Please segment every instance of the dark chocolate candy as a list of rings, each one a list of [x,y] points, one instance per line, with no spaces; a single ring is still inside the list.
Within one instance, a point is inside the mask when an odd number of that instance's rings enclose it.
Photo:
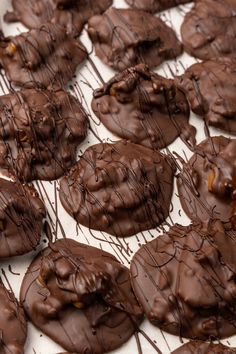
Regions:
[[[114,77],[106,84],[101,88],[94,92],[94,98],[92,102],[92,108],[94,112],[108,129],[119,137],[153,148],[161,148],[165,147],[171,143],[180,135],[184,140],[189,141],[191,145],[195,145],[195,128],[189,125],[188,122],[190,112],[188,103],[183,92],[176,87],[173,80],[167,79],[149,71],[148,67],[143,64],[127,69]]]
[[[130,281],[128,269],[119,263],[113,255],[96,248],[82,244],[70,239],[63,239],[51,244],[31,263],[23,281],[21,289],[21,301],[30,320],[42,331],[68,351],[80,354],[99,354],[119,348],[136,330],[142,319],[142,312],[132,291]]]
[[[215,343],[210,343],[198,341],[190,341],[179,348],[172,352],[172,354],[235,354],[236,352],[236,348],[231,348],[224,345],[220,343],[214,344]]]
[[[182,53],[182,45],[178,40],[174,31],[169,27],[159,18],[142,11],[131,9],[122,9],[110,8],[103,15],[91,17],[88,23],[88,33],[95,47],[96,55],[106,64],[117,70],[121,71],[129,67],[143,62],[150,66],[150,68],[158,66],[165,60],[175,58]]]
[[[235,14],[236,10],[236,4],[235,0],[199,0],[195,2],[194,6],[190,12],[186,14],[184,21],[181,27],[182,40],[186,51],[195,57],[206,60],[223,56],[235,57],[236,51],[236,18]]]
[[[136,234],[141,231],[153,228],[162,223],[168,217],[173,185],[173,176],[174,170],[170,163],[169,159],[161,153],[139,145],[122,141],[113,144],[101,143],[88,148],[78,162],[71,170],[68,175],[61,179],[60,184],[60,199],[65,209],[80,223],[90,228],[106,232],[119,237],[124,237]]]
[[[132,7],[141,10],[153,13],[162,11],[168,9],[172,7],[178,6],[178,5],[187,3],[193,1],[191,0],[124,0]]]
[[[16,175],[21,181],[30,181],[34,179],[51,180],[55,179],[63,175],[67,169],[71,167],[76,161],[76,152],[78,144],[82,142],[86,135],[87,129],[87,117],[78,101],[68,93],[62,90],[55,91],[26,89],[0,97],[0,168],[7,170],[12,174]]]
[[[24,354],[24,345],[26,340],[27,332],[27,326],[25,317],[23,309],[18,303],[13,293],[7,290],[1,282],[0,287],[0,329],[1,333],[0,344],[0,354]]]
[[[46,215],[45,207],[42,201],[40,200],[36,191],[32,186],[23,185],[18,182],[13,182],[0,178],[0,258],[4,258],[13,256],[17,256],[28,252],[34,249],[40,241],[43,224],[43,220]]]
[[[205,226],[198,224],[187,226],[182,226],[177,224],[170,228],[169,232],[142,246],[135,255],[131,263],[131,280],[133,288],[139,302],[142,306],[147,317],[153,324],[170,333],[184,337],[196,339],[223,338],[236,333],[236,260],[235,256],[236,248],[236,232],[225,232],[221,221],[214,221]]]
[[[12,0],[13,11],[6,13],[4,17],[5,21],[10,22],[20,21],[27,27],[31,29],[36,28],[47,22],[51,22],[66,27],[67,33],[71,33],[76,36],[78,36],[87,20],[94,15],[102,13],[110,6],[112,5],[112,0],[78,0],[80,1],[72,0],[21,0]]]
[[[182,206],[187,215],[192,219],[199,219],[203,221],[209,220],[211,217],[220,219],[225,222],[229,222],[234,214],[236,214],[236,207],[234,207],[235,200],[236,180],[236,139],[231,140],[222,136],[216,137],[208,138],[196,147],[196,151],[189,161],[184,164],[182,172],[178,176],[177,184],[178,188],[178,192]]]
[[[187,97],[190,103],[192,110],[203,118],[207,124],[211,125],[231,133],[236,134],[236,65],[236,61],[229,58],[220,58],[213,60],[207,61],[195,64],[188,68],[182,76],[176,78],[177,85],[186,92]]]
[[[65,30],[61,26],[48,23],[37,29],[34,29],[16,36],[7,38],[0,42],[0,63],[3,67],[9,81],[17,85],[27,87],[33,87],[37,86],[44,87],[63,87],[72,79],[78,65],[82,63],[87,58],[87,52],[85,48],[79,40],[74,39],[70,36],[66,34]]]

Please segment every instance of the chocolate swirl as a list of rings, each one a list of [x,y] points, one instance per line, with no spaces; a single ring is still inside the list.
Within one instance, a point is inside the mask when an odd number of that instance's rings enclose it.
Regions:
[[[33,323],[41,330],[67,350],[79,354],[100,354],[118,348],[134,333],[142,319],[142,312],[132,291],[130,282],[128,269],[119,263],[113,255],[93,247],[78,243],[72,239],[57,240],[35,258],[24,278],[21,289],[21,300],[27,314]]]
[[[223,354],[235,354],[236,352],[236,348],[230,348],[220,343],[214,344],[215,343],[210,343],[198,341],[189,341],[191,342],[185,344],[176,350],[171,353],[174,354]]]
[[[94,45],[96,54],[104,63],[117,70],[121,71],[131,66],[141,63],[145,63],[151,68],[158,66],[165,60],[175,58],[182,53],[182,45],[178,40],[174,31],[169,27],[159,18],[145,12],[132,9],[123,9],[109,8],[103,15],[91,17],[88,23],[88,33]]]
[[[173,176],[174,170],[166,156],[156,151],[137,145],[123,141],[120,141],[114,144],[99,144],[89,147],[78,162],[71,170],[60,182],[60,189],[59,193],[62,204],[67,211],[80,223],[90,228],[106,232],[119,237],[124,237],[132,235],[141,231],[153,228],[162,223],[168,215],[173,186]]]
[[[124,0],[132,7],[141,10],[153,13],[163,11],[172,7],[187,3],[193,1],[191,0]]]
[[[22,181],[30,181],[34,179],[51,180],[55,179],[61,176],[75,163],[76,157],[76,148],[85,138],[87,130],[87,117],[78,101],[72,96],[65,91],[59,90],[54,92],[46,90],[27,89],[0,97],[0,168],[6,170],[15,175]]]
[[[232,232],[225,232],[221,221],[213,221],[207,225],[195,224],[188,226],[182,226],[177,224],[171,228],[165,235],[161,236],[141,247],[135,255],[131,264],[131,280],[134,291],[148,318],[153,324],[170,333],[189,338],[198,339],[223,338],[236,333],[236,263],[235,259],[236,245],[236,234]]]
[[[150,71],[148,67],[143,64],[130,68],[115,76],[102,87],[94,92],[94,97],[92,103],[92,109],[106,127],[115,134],[120,137],[145,146],[153,148],[161,148],[165,147],[174,141],[179,135],[191,145],[195,145],[195,128],[189,125],[188,121],[190,113],[188,103],[183,92],[176,87],[173,80],[164,78]]]

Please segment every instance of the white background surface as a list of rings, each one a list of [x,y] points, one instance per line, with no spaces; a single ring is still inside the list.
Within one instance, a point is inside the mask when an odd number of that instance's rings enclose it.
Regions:
[[[107,234],[94,231],[91,232],[86,228],[82,226],[77,227],[75,221],[65,212],[60,203],[57,192],[58,182],[40,182],[35,188],[39,187],[41,191],[45,188],[50,196],[50,203],[46,194],[41,193],[53,222],[52,227],[53,230],[60,238],[61,234],[60,225],[57,221],[56,214],[58,216],[62,226],[67,236],[73,238],[82,243],[87,243],[105,250],[112,253],[118,257],[120,261],[129,266],[129,262],[134,253],[145,240],[141,234],[125,239],[117,239]],[[118,140],[100,124],[98,120],[91,112],[90,105],[92,94],[92,89],[85,82],[89,82],[93,89],[100,86],[99,80],[89,64],[85,63],[78,71],[77,80],[77,85],[81,90],[85,98],[83,104],[85,108],[91,116],[90,118],[93,128],[101,139],[109,142]],[[28,337],[25,349],[25,354],[54,354],[65,351],[39,331],[32,325],[28,323]],[[4,269],[12,287],[17,297],[18,297],[22,278],[33,256],[34,253],[27,255],[10,259],[0,263],[0,268]],[[179,338],[168,334],[151,325],[146,319],[141,326],[141,327],[156,344],[164,354],[168,354],[173,350],[181,345]],[[171,71],[180,75],[185,68],[191,65],[196,60],[185,53],[175,61],[171,61],[161,66],[156,72],[166,77],[171,77]],[[179,35],[180,26],[186,11],[191,8],[191,4],[170,10],[161,14],[162,19],[176,30]],[[3,22],[2,17],[6,10],[10,8],[10,0],[0,0],[0,8],[1,24],[5,35],[11,35],[19,33],[26,30],[23,26],[18,23],[9,25]],[[175,190],[172,201],[173,203],[173,210],[171,213],[171,219],[175,222],[185,225],[189,223],[188,219],[182,210]],[[111,352],[114,354],[138,354],[138,350],[135,338],[133,336],[129,341],[118,350]],[[95,57],[94,52],[89,56],[92,58],[103,78],[106,81],[114,75],[113,71],[101,63],[99,59]],[[180,155],[184,157],[184,155],[191,156],[191,152],[187,148],[178,138],[173,144],[169,146],[170,152],[175,151]],[[199,143],[204,137],[203,121],[192,114],[190,122],[198,128],[197,139]],[[141,343],[143,354],[152,354],[156,353],[155,349],[140,335],[139,336]],[[88,137],[80,148],[80,154],[88,146],[99,142],[90,131]],[[159,235],[161,231],[155,230],[149,232],[145,232],[145,237],[148,241]],[[85,30],[82,36],[82,41],[90,52],[92,47]],[[119,7],[128,7],[123,0],[114,0],[114,6]],[[223,341],[226,344],[236,345],[236,337]],[[212,135],[218,135],[221,133],[213,129],[210,129]],[[21,275],[13,275],[9,270],[9,265],[11,265],[12,271]],[[168,222],[172,223],[169,217]],[[0,89],[0,94],[4,93]]]

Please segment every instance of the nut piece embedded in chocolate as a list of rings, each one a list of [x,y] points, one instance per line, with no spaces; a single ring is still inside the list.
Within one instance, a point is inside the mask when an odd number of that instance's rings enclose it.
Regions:
[[[231,348],[224,345],[220,343],[214,344],[215,343],[210,343],[198,341],[190,341],[179,348],[172,352],[172,354],[235,354],[236,352],[236,348]]]
[[[7,37],[5,40],[0,42],[0,63],[4,69],[7,77],[9,81],[17,85],[27,87],[63,87],[72,79],[77,67],[87,58],[87,51],[80,41],[73,38],[66,34],[65,30],[60,26],[48,23],[37,29],[34,29],[14,37]]]
[[[142,306],[147,317],[153,324],[170,333],[183,337],[197,339],[222,338],[230,336],[236,333],[236,261],[235,257],[236,247],[236,232],[225,232],[221,221],[213,221],[207,225],[198,224],[187,226],[175,225],[165,234],[142,246],[135,255],[131,263],[131,280],[133,288],[139,302]]]
[[[118,237],[124,237],[133,235],[141,231],[154,228],[162,223],[168,217],[173,185],[173,178],[174,170],[170,163],[169,159],[161,153],[139,145],[122,141],[113,144],[101,143],[88,148],[77,163],[71,170],[68,175],[61,179],[60,184],[60,198],[63,205],[67,212],[71,215],[81,224],[93,229],[107,232]]]
[[[185,18],[181,28],[181,33],[184,46],[186,51],[190,54],[198,58],[205,60],[224,56],[235,57],[236,51],[236,19],[235,15],[236,9],[236,4],[235,0],[197,0],[195,3],[191,11],[185,15]]]
[[[182,76],[176,78],[176,82],[179,88],[184,90],[190,103],[192,110],[197,114],[202,117],[207,124],[211,125],[236,135],[236,99],[236,61],[229,58],[218,58],[220,59],[211,60],[195,64],[189,67]]]
[[[19,304],[13,293],[7,290],[1,281],[0,286],[0,327],[1,331],[0,350],[1,354],[24,354],[24,347],[26,339],[27,333],[27,326],[25,317],[23,309]]]
[[[68,351],[80,354],[88,353],[101,354],[119,348],[136,330],[142,320],[143,314],[132,291],[129,275],[129,270],[125,267],[112,255],[99,249],[79,243],[70,239],[63,239],[51,244],[40,254],[35,259],[31,264],[23,280],[21,288],[21,301],[30,320],[42,331]]]
[[[0,178],[0,254],[0,258],[4,258],[14,256],[19,256],[35,249],[39,242],[41,237],[41,233],[43,225],[43,220],[46,215],[46,211],[44,205],[33,186],[22,185],[20,182],[14,182]]]
[[[112,5],[112,0],[70,0],[39,0],[35,1],[21,0],[12,0],[13,11],[9,11],[5,14],[4,19],[7,22],[11,22],[20,21],[27,27],[31,29],[39,27],[43,24],[49,22],[53,23],[55,25],[60,25],[66,28],[66,32],[74,35],[72,36],[78,36],[82,30],[84,25],[88,20],[92,16],[103,13],[106,9]]]
[[[123,9],[109,8],[103,15],[91,17],[88,23],[88,33],[95,47],[96,55],[106,64],[117,70],[121,71],[131,66],[141,63],[145,63],[151,68],[158,66],[165,60],[175,58],[182,53],[182,45],[178,40],[174,31],[169,27],[159,18],[143,11],[131,9]]]
[[[193,1],[191,0],[124,0],[132,7],[141,10],[153,13],[158,12],[177,6],[181,4],[183,4]]]
[[[130,68],[115,76],[102,87],[94,92],[94,98],[92,102],[92,108],[94,112],[106,127],[117,136],[148,147],[155,148],[162,148],[172,143],[179,135],[191,145],[195,145],[195,128],[189,125],[188,121],[190,113],[189,106],[184,93],[176,87],[173,80],[167,79],[149,71],[148,67],[143,64]]]
[[[178,192],[182,206],[187,215],[193,220],[197,219],[205,221],[211,218],[217,218],[225,222],[231,221],[233,227],[236,229],[236,158],[236,139],[231,140],[222,136],[218,137],[208,138],[196,147],[196,151],[189,161],[184,164],[182,172],[178,176],[177,184],[178,188]]]
[[[0,169],[3,169],[16,176],[23,181],[31,181],[35,179],[48,180],[53,180],[60,177],[75,163],[76,159],[77,146],[84,140],[87,132],[87,117],[78,101],[68,93],[62,90],[55,91],[27,89],[0,97]]]

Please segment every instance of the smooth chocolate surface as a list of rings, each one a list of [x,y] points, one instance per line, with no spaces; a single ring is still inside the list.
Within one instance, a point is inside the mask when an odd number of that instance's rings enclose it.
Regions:
[[[35,179],[48,180],[54,180],[61,176],[75,163],[76,159],[77,146],[84,140],[87,130],[87,117],[78,101],[68,93],[62,90],[55,91],[26,89],[0,97],[0,168],[16,176],[23,181],[30,181]]]
[[[62,204],[69,214],[75,218],[77,222],[90,228],[106,232],[119,237],[124,237],[136,234],[141,231],[154,228],[162,223],[168,217],[173,185],[173,176],[174,170],[170,163],[169,159],[161,153],[139,145],[122,141],[113,144],[101,143],[88,148],[77,163],[70,171],[68,175],[61,179],[59,193]]]
[[[187,215],[192,219],[197,219],[205,221],[212,217],[220,219],[225,222],[229,222],[235,215],[236,210],[235,205],[236,173],[235,163],[236,159],[236,139],[231,140],[222,136],[205,139],[202,143],[197,146],[196,151],[190,159],[184,164],[182,172],[178,176],[177,184],[178,188],[178,192],[182,206]]]
[[[79,40],[73,38],[65,32],[64,28],[58,25],[47,23],[37,29],[33,29],[27,32],[18,35],[14,37],[8,37],[0,42],[0,64],[4,69],[7,77],[10,82],[19,86],[30,87],[64,87],[73,77],[77,68],[87,57],[87,52],[85,48]]]
[[[141,10],[153,13],[163,11],[170,8],[177,6],[181,4],[185,4],[186,3],[191,2],[191,0],[124,0],[132,7]]]
[[[77,1],[73,0],[21,0],[12,0],[13,11],[7,12],[4,17],[5,21],[10,22],[20,21],[27,27],[31,29],[36,28],[47,22],[60,25],[66,28],[66,32],[78,36],[87,20],[94,15],[102,13],[110,6],[112,5],[112,0],[81,0]]]
[[[198,341],[189,341],[191,342],[185,344],[176,350],[171,353],[174,354],[235,354],[236,352],[236,348],[231,348],[224,345],[220,343],[214,344],[215,343],[210,343]]]
[[[182,40],[186,51],[190,54],[198,58],[205,60],[224,56],[235,57],[236,51],[236,38],[235,34],[236,30],[236,19],[235,15],[236,9],[236,4],[235,0],[199,0],[195,2],[194,6],[190,12],[186,14],[181,29]]]
[[[25,317],[24,312],[22,308],[18,303],[13,293],[7,290],[1,282],[0,287],[0,329],[1,333],[0,350],[0,354],[24,354],[24,345],[26,340],[27,332],[27,326]]]
[[[94,97],[92,103],[92,108],[94,112],[105,126],[116,135],[127,140],[153,148],[161,148],[165,147],[171,143],[179,136],[191,144],[195,145],[195,128],[187,123],[190,115],[189,106],[184,93],[176,87],[173,80],[164,78],[150,71],[148,67],[143,64],[137,66],[130,68],[115,76],[102,87],[94,92]]]
[[[99,354],[113,350],[121,346],[136,330],[142,319],[142,312],[132,291],[130,281],[128,269],[118,262],[114,256],[99,249],[79,243],[71,239],[63,239],[51,244],[40,254],[35,259],[31,264],[24,278],[21,289],[21,301],[30,320],[42,331],[67,350],[79,354]]]
[[[236,61],[229,58],[218,58],[218,59],[206,61],[192,65],[185,72],[182,76],[176,78],[176,82],[179,88],[184,89],[192,109],[195,113],[202,117],[207,124],[211,125],[233,134],[236,134],[236,103],[235,99],[236,93]]]
[[[4,258],[13,256],[17,256],[28,252],[36,248],[40,240],[43,226],[43,220],[46,215],[46,211],[43,203],[40,199],[36,190],[31,186],[23,185],[18,182],[13,182],[0,178],[0,258]]]
[[[235,258],[236,246],[236,232],[225,232],[221,221],[214,221],[205,226],[198,224],[187,226],[175,225],[165,234],[142,246],[135,255],[131,263],[131,280],[134,291],[148,318],[153,324],[168,332],[178,336],[196,339],[222,338],[227,337],[236,333],[236,301],[236,262]]]
[[[88,23],[88,33],[94,45],[96,55],[106,64],[117,70],[121,71],[131,66],[141,63],[145,63],[151,68],[156,67],[166,60],[175,58],[182,53],[182,45],[178,40],[174,31],[169,27],[159,18],[143,11],[132,9],[122,9],[110,8],[103,15],[91,17]]]

